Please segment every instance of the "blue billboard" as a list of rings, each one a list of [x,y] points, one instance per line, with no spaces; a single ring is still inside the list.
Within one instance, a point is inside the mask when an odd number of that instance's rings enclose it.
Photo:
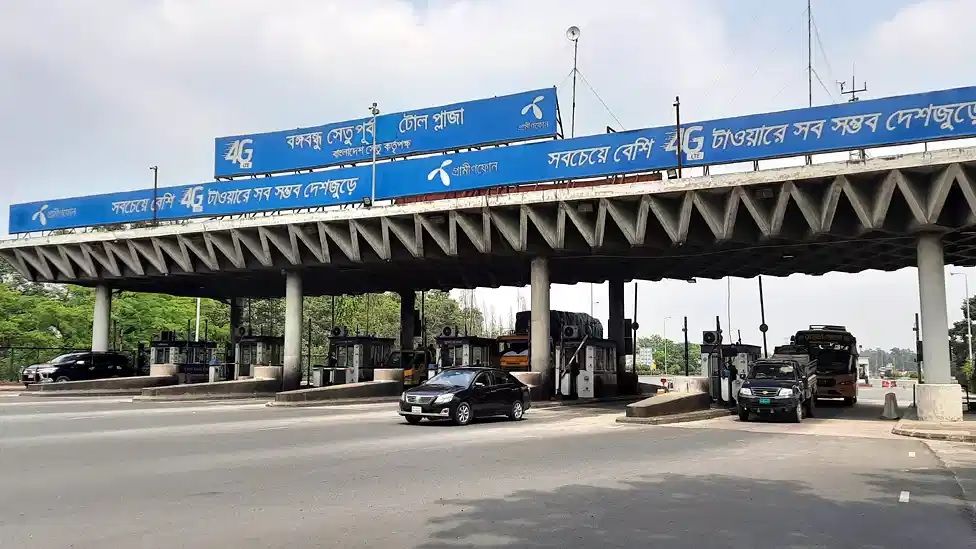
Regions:
[[[513,142],[557,136],[557,104],[555,87],[509,95],[399,113],[378,115],[376,122],[376,157],[381,158],[440,152],[480,145]],[[215,178],[284,172],[368,161],[373,157],[373,118],[362,119],[292,130],[217,138],[215,142]]]
[[[661,170],[676,166],[679,141],[684,167],[727,163],[976,136],[976,86],[927,93],[695,123],[683,125],[680,141],[673,126],[604,134],[381,163],[376,166],[375,196],[378,200],[440,192]],[[373,193],[370,164],[301,174],[206,183],[160,189],[155,201],[159,219],[210,217],[256,212],[308,208],[359,202]],[[145,190],[13,205],[10,211],[10,233],[152,220],[153,190]]]

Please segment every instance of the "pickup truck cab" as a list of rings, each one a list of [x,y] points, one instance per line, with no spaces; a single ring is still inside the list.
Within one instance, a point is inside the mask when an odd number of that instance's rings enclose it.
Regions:
[[[749,421],[751,414],[764,415],[784,415],[794,422],[800,423],[804,417],[812,417],[814,413],[817,382],[815,364],[805,363],[791,359],[774,357],[757,361],[752,365],[737,396],[737,410],[740,421]]]

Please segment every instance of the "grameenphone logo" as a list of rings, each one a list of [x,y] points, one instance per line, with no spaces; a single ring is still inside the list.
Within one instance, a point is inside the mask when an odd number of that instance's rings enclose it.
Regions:
[[[524,116],[531,112],[536,120],[541,120],[544,114],[539,104],[546,98],[540,94],[539,96],[535,97],[533,101],[522,108],[521,113]]]
[[[46,213],[49,208],[49,205],[45,204],[41,208],[32,215],[31,220],[34,221],[39,222],[41,226],[47,226],[47,215]]]
[[[451,182],[450,176],[446,170],[447,167],[452,164],[452,159],[447,159],[442,161],[439,167],[431,171],[427,177],[428,181],[433,181],[435,177],[439,177],[441,182],[445,186],[450,186]]]

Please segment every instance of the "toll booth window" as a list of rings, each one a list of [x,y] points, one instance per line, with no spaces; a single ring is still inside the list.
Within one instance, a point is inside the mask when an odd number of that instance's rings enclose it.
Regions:
[[[477,365],[483,364],[486,362],[484,358],[484,350],[480,347],[472,347],[471,352],[471,358],[472,364]]]
[[[245,345],[241,344],[240,347],[240,357],[241,363],[246,365],[250,365],[254,364],[255,360],[255,354],[256,348],[252,345]]]
[[[593,368],[594,372],[601,372],[605,371],[606,361],[606,349],[596,348],[593,353],[594,361]]]
[[[170,347],[154,347],[154,364],[170,364]]]
[[[348,346],[338,346],[336,349],[336,363],[335,367],[342,368],[348,368],[352,366],[353,348]]]
[[[441,352],[441,363],[442,367],[457,367],[464,366],[463,361],[463,347],[459,345],[443,345]]]

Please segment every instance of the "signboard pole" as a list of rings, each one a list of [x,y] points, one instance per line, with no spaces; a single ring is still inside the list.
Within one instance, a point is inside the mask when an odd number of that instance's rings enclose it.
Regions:
[[[372,165],[371,169],[372,173],[371,178],[371,193],[370,206],[372,206],[376,198],[376,171],[377,149],[377,126],[376,124],[378,115],[380,111],[377,107],[377,103],[373,102],[370,108],[372,119]]]
[[[153,226],[157,226],[158,222],[158,209],[157,205],[158,195],[158,166],[155,165],[148,168],[154,172],[153,181],[153,194],[152,213],[153,211],[152,224]]]

